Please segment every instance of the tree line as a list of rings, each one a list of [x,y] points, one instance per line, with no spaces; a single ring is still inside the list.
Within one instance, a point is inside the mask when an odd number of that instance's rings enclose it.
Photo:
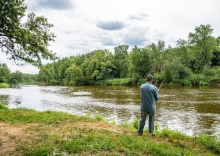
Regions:
[[[108,50],[104,49],[97,50],[84,54],[70,57],[57,60],[57,61],[42,66],[39,72],[38,80],[50,85],[89,85],[100,84],[112,79],[113,80],[120,80],[125,81],[123,85],[135,85],[143,82],[143,79],[149,72],[155,76],[156,83],[159,83],[165,79],[168,84],[178,84],[190,86],[205,85],[214,85],[220,82],[220,37],[215,38],[211,35],[213,30],[209,24],[207,25],[202,25],[195,27],[195,31],[193,33],[189,33],[188,40],[179,39],[175,48],[169,46],[165,48],[165,41],[160,41],[156,44],[154,43],[150,44],[143,48],[136,47],[135,45],[130,52],[128,45],[120,45],[114,48],[114,54]]]
[[[37,83],[38,81],[38,74],[25,74],[19,71],[11,72],[9,68],[8,68],[6,64],[0,64],[0,85],[1,83],[8,84],[12,87],[17,85],[20,84],[24,83],[28,84]]]

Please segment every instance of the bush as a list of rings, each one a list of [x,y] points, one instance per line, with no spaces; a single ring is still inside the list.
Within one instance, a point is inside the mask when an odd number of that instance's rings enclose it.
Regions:
[[[191,82],[189,78],[185,78],[182,82],[182,85],[185,86],[192,86]]]
[[[128,78],[122,78],[120,79],[110,79],[97,81],[95,84],[98,85],[106,85],[121,86],[128,86],[133,84],[132,79]]]
[[[191,85],[196,86],[202,86],[215,85],[220,82],[220,67],[212,68],[207,68],[209,67],[205,68],[203,72],[200,74],[193,74],[188,78],[186,79],[191,82]]]
[[[146,80],[144,79],[139,79],[137,83],[138,87],[139,86],[142,84],[146,82]]]
[[[203,86],[206,79],[204,75],[202,74],[192,74],[189,78],[191,82],[192,85],[194,86],[198,86],[203,84]]]
[[[216,67],[214,68],[205,68],[203,72],[202,73],[205,77],[206,78],[206,82],[210,85],[214,85],[220,82],[220,67]]]
[[[5,83],[0,83],[0,88],[10,88],[10,85]]]

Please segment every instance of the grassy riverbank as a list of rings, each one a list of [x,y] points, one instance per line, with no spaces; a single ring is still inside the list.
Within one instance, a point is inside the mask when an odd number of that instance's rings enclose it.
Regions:
[[[151,137],[146,133],[142,136],[137,136],[136,133],[138,124],[137,120],[132,124],[127,124],[117,125],[104,121],[102,117],[98,116],[94,118],[71,115],[66,113],[48,111],[44,112],[37,112],[32,110],[22,109],[8,109],[2,105],[0,105],[0,155],[8,156],[11,155],[29,155],[33,156],[48,155],[129,155],[162,155],[166,156],[179,155],[220,155],[220,142],[218,142],[216,138],[205,136],[191,137],[181,133],[167,129],[159,130],[156,131],[156,137]]]

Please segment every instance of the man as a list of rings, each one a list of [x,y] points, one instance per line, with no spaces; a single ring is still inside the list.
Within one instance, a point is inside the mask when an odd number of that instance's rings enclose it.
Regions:
[[[149,74],[146,78],[146,83],[141,85],[140,87],[141,101],[141,115],[139,124],[138,135],[142,135],[143,133],[143,128],[144,130],[147,114],[149,117],[149,127],[148,125],[149,133],[153,136],[155,136],[154,131],[154,124],[156,108],[155,102],[157,101],[159,96],[158,97],[158,92],[157,87],[152,84],[153,80],[153,76]]]

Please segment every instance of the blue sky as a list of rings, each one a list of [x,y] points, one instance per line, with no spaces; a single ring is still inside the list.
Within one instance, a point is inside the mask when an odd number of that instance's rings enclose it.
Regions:
[[[25,2],[28,8],[26,12],[35,12],[37,15],[46,17],[50,23],[55,24],[51,31],[55,33],[57,37],[54,42],[51,43],[49,49],[56,53],[58,57],[62,58],[74,55],[87,53],[99,49],[107,49],[113,52],[115,47],[122,44],[128,44],[131,50],[136,45],[139,47],[144,47],[152,43],[156,43],[160,40],[165,41],[167,48],[168,44],[175,48],[177,39],[183,39],[187,40],[189,32],[194,32],[195,27],[201,24],[210,24],[213,29],[213,36],[220,36],[220,12],[219,8],[220,4],[220,0],[137,0],[35,0],[37,1],[27,0]],[[28,65],[26,65],[21,67],[8,60],[4,54],[0,53],[0,63],[7,63],[8,67],[13,71],[18,70],[24,73],[38,73],[38,68]],[[42,61],[46,63],[50,61]]]

